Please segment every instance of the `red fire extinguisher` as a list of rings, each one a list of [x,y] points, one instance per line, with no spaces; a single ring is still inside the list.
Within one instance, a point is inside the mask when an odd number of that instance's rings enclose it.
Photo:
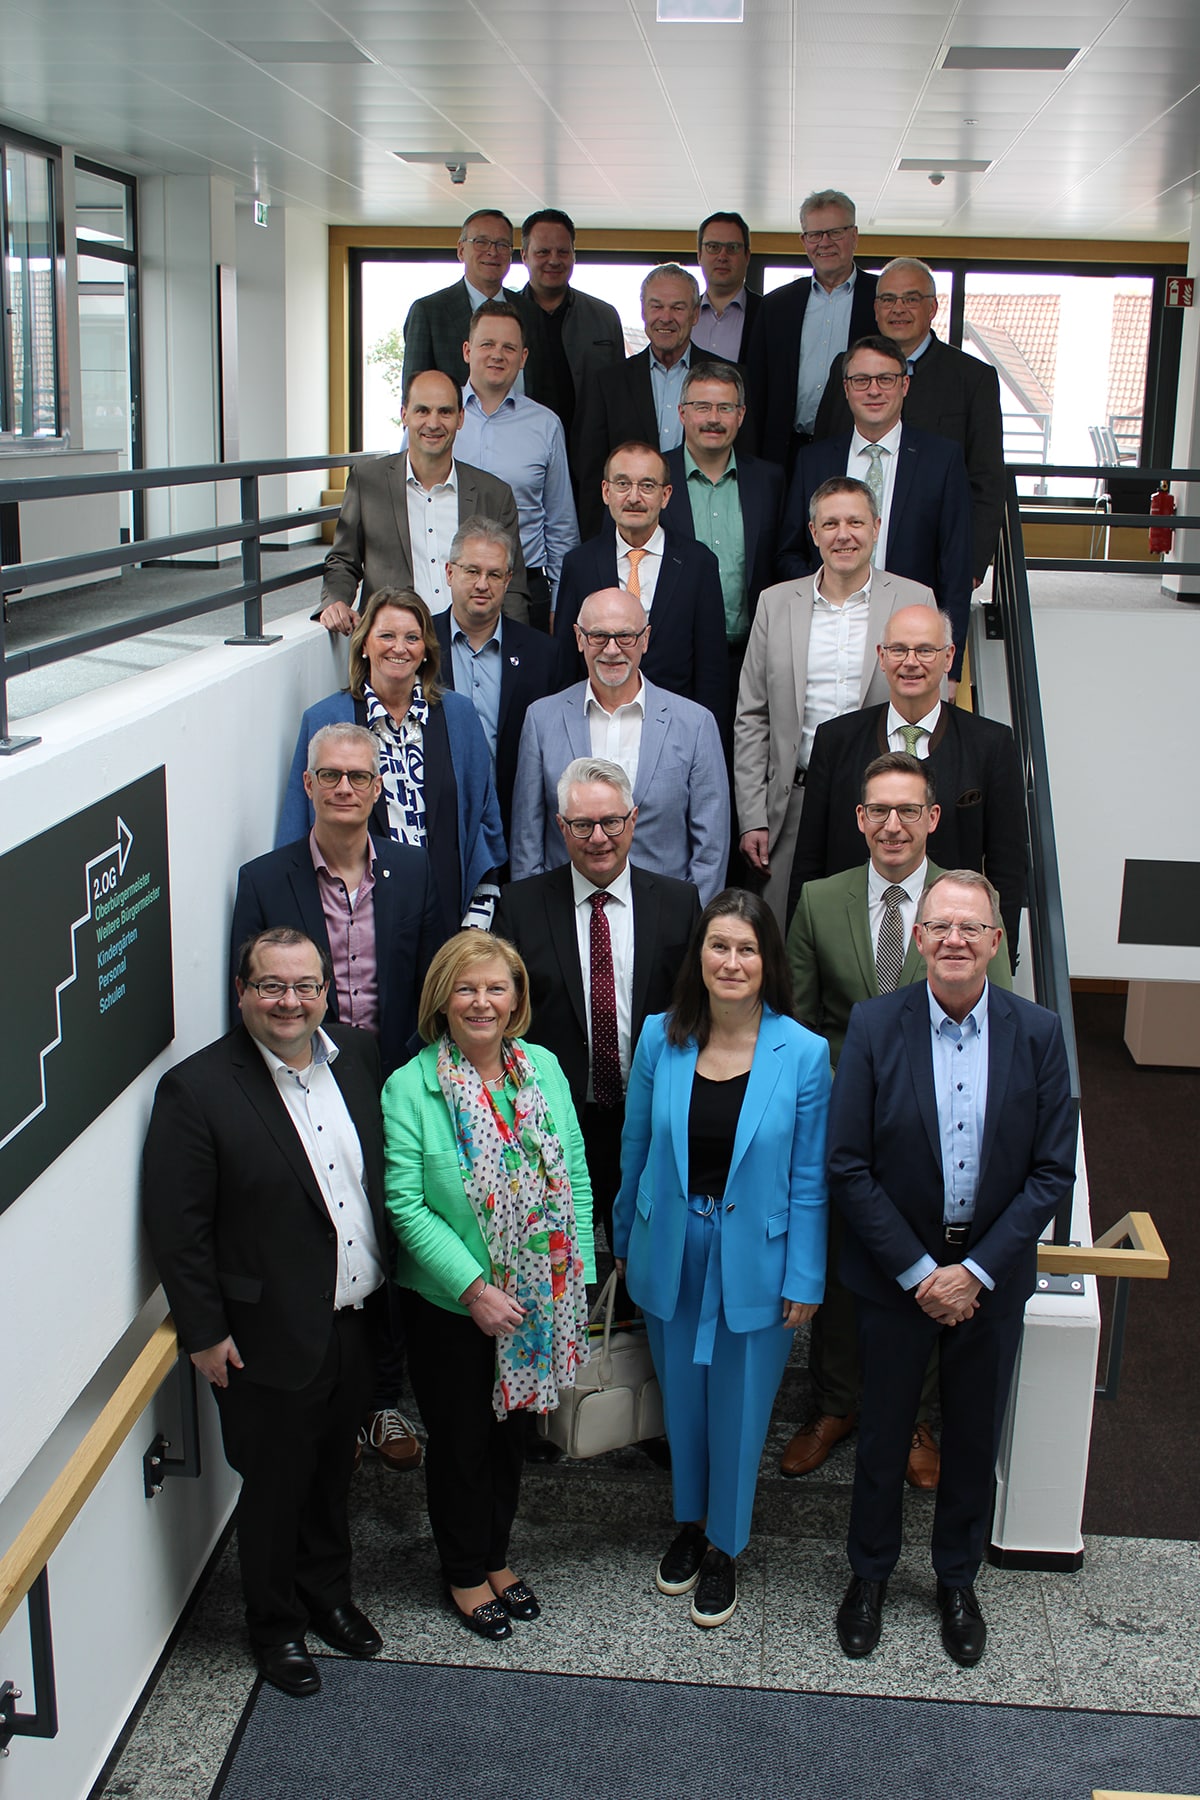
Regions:
[[[1176,511],[1176,503],[1167,481],[1163,480],[1151,497],[1150,512],[1156,518],[1173,516]],[[1170,529],[1159,525],[1152,525],[1149,530],[1149,550],[1151,554],[1166,554],[1172,550],[1174,532]]]

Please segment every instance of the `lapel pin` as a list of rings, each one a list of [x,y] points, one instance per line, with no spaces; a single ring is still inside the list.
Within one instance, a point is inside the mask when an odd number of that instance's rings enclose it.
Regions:
[[[520,658],[516,655],[511,655],[509,658],[510,665],[515,668],[520,666]]]

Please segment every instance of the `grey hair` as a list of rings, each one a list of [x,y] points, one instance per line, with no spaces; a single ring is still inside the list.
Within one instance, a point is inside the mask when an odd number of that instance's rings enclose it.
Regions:
[[[856,222],[856,204],[841,190],[828,189],[811,192],[801,204],[799,217],[802,231],[808,215],[813,211],[835,206],[844,211],[848,216],[848,223],[853,226]]]
[[[687,400],[691,387],[698,382],[717,382],[735,387],[738,407],[745,405],[745,384],[740,370],[730,363],[718,361],[707,361],[690,366],[684,378],[681,389],[681,403]]]
[[[1002,922],[998,892],[985,875],[976,870],[968,869],[942,871],[934,882],[923,891],[918,904],[917,923],[923,922],[928,910],[929,898],[941,884],[949,882],[980,891],[986,895],[990,910],[993,928],[1002,928]]]
[[[353,745],[370,750],[373,772],[377,777],[380,772],[380,744],[376,735],[364,727],[351,722],[335,722],[320,728],[309,741],[307,765],[307,772],[313,774],[320,763],[325,747],[331,744]]]
[[[817,506],[822,501],[840,494],[853,494],[868,505],[873,520],[880,517],[877,501],[866,483],[850,476],[834,476],[823,481],[812,494],[809,505],[809,522],[815,523]]]
[[[644,308],[647,289],[651,282],[659,278],[670,277],[684,281],[689,288],[693,308],[699,305],[700,293],[698,284],[694,276],[687,270],[676,263],[669,262],[658,266],[650,271],[641,284],[640,295],[641,303]]]
[[[900,256],[892,259],[880,271],[878,279],[880,284],[896,269],[910,267],[920,271],[928,281],[930,290],[929,297],[936,298],[936,280],[930,266],[917,257]]]
[[[594,757],[578,757],[570,762],[560,776],[557,786],[558,815],[565,816],[570,790],[576,786],[600,783],[608,784],[620,793],[623,807],[628,811],[633,807],[632,789],[628,775],[621,765],[606,759]]]
[[[509,572],[514,567],[515,551],[512,534],[495,519],[483,514],[475,514],[461,522],[451,542],[448,560],[457,561],[466,542],[476,538],[504,549]]]

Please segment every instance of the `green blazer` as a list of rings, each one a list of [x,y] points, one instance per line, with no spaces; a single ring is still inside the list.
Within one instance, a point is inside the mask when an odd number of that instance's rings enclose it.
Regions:
[[[858,1002],[878,996],[874,948],[870,935],[868,907],[868,864],[826,878],[804,883],[787,939],[796,1017],[826,1038],[835,1071],[845,1037],[851,1009]],[[988,977],[997,987],[1010,991],[1012,983],[1007,940],[1003,936]],[[899,985],[907,986],[925,978],[925,967],[913,935],[910,939]],[[925,884],[928,888],[944,871],[929,860]]]
[[[438,1306],[468,1316],[458,1297],[480,1275],[491,1280],[492,1270],[484,1239],[463,1185],[450,1113],[437,1080],[437,1045],[429,1045],[388,1079],[383,1091],[386,1207],[398,1241],[396,1280]],[[582,1137],[566,1079],[552,1052],[520,1041],[532,1063],[563,1146],[573,1194],[578,1239],[587,1280],[596,1280],[592,1227],[592,1196]]]

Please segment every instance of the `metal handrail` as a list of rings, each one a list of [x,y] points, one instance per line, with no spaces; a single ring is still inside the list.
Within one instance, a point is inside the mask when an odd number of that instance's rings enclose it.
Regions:
[[[1180,483],[1200,482],[1200,470],[1127,464],[1061,465],[1010,462],[1006,465],[1009,478],[1034,477],[1043,482],[1049,477],[1149,486],[1165,481]],[[1094,573],[1098,563],[1103,562],[1107,572],[1134,575],[1160,575],[1166,567],[1175,576],[1200,576],[1200,561],[1132,559],[1045,557],[1026,556],[1025,569],[1043,572]],[[1037,496],[1021,496],[1019,503],[1021,520],[1024,525],[1085,526],[1092,523],[1091,501],[1075,506],[1051,499],[1048,504]],[[1104,512],[1104,529],[1142,529],[1154,524],[1173,530],[1200,529],[1200,515],[1179,513],[1164,518],[1147,512]]]

